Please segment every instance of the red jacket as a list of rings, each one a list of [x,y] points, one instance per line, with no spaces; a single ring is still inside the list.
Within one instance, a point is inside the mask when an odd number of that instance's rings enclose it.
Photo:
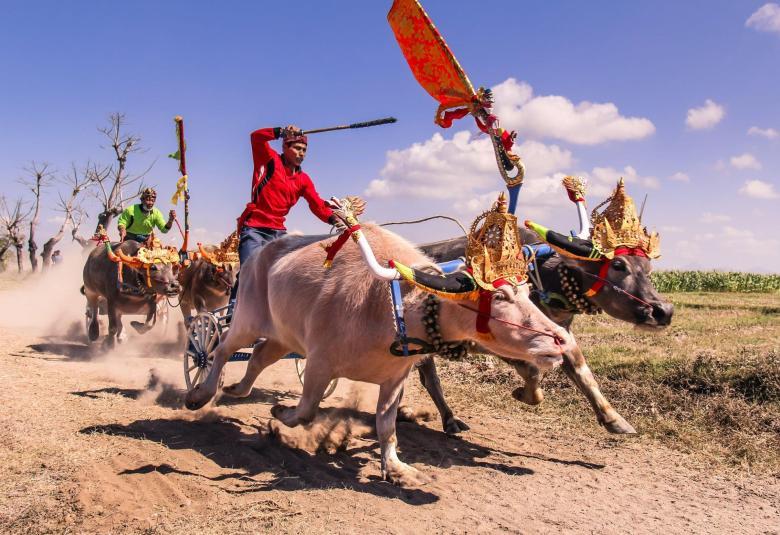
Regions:
[[[286,230],[284,225],[285,217],[301,197],[305,198],[312,213],[324,222],[328,221],[333,212],[325,204],[317,192],[309,176],[299,169],[291,174],[288,173],[279,154],[270,147],[268,142],[280,136],[280,128],[267,128],[254,131],[250,136],[253,154],[254,168],[252,182],[251,199],[238,221],[239,234],[243,226],[268,228],[279,230]]]

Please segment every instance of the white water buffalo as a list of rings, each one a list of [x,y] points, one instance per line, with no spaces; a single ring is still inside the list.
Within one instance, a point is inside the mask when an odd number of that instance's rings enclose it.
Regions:
[[[400,485],[416,484],[425,478],[417,470],[400,461],[396,452],[395,420],[404,382],[411,368],[422,356],[398,357],[391,354],[388,348],[396,338],[387,282],[375,278],[355,244],[347,243],[329,270],[324,267],[320,238],[290,236],[271,243],[243,264],[237,304],[230,328],[213,353],[213,367],[205,382],[187,394],[186,404],[191,410],[205,405],[216,394],[225,361],[235,351],[263,337],[265,341],[255,346],[244,377],[239,383],[224,388],[225,394],[236,397],[247,396],[261,371],[289,352],[297,352],[307,356],[303,394],[297,407],[274,406],[272,412],[283,424],[293,427],[313,420],[324,391],[331,380],[340,377],[379,385],[376,422],[381,451],[382,476]],[[479,341],[484,348],[507,359],[528,361],[542,370],[561,363],[563,352],[571,350],[573,345],[567,332],[549,320],[531,303],[526,285],[502,287],[495,292],[490,309],[492,339]],[[430,260],[403,238],[373,225],[364,225],[362,230],[381,265],[386,265],[391,259],[408,266],[428,264]],[[458,340],[476,340],[476,302],[445,300],[441,306],[439,322],[443,337]],[[403,282],[405,312],[409,337],[426,338],[421,322],[425,293]]]
[[[115,340],[121,336],[123,328],[121,319],[123,314],[147,314],[146,323],[136,327],[141,333],[149,329],[156,317],[158,300],[162,297],[177,295],[180,289],[172,263],[155,263],[150,265],[148,271],[144,268],[134,268],[124,263],[122,267],[122,276],[123,282],[119,283],[116,257],[112,260],[107,249],[101,243],[91,252],[83,268],[83,292],[87,299],[88,327],[88,339],[94,342],[99,336],[98,309],[100,301],[105,300],[109,323],[109,331],[104,343],[106,347],[113,347]],[[120,244],[114,244],[113,250],[131,261],[143,246],[134,241],[127,241]]]

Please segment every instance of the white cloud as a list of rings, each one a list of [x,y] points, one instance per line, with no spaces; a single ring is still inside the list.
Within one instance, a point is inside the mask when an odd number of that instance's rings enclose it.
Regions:
[[[769,139],[774,139],[780,136],[780,132],[772,128],[763,129],[756,126],[754,126],[748,129],[747,135],[761,136]]]
[[[660,227],[660,230],[664,233],[679,234],[684,232],[685,230],[683,227],[671,225],[665,225]]]
[[[767,3],[752,14],[745,23],[746,27],[750,27],[760,31],[780,33],[780,5],[775,3]]]
[[[740,194],[748,197],[760,199],[775,199],[780,198],[780,194],[775,191],[774,185],[769,183],[758,180],[748,180],[739,191]]]
[[[616,105],[612,103],[594,103],[586,101],[575,104],[565,97],[556,95],[534,96],[532,87],[526,83],[510,78],[493,88],[496,103],[494,111],[501,120],[504,128],[517,130],[521,136],[534,139],[553,138],[577,144],[592,145],[612,141],[642,139],[655,133],[655,127],[649,119],[638,117],[625,117],[620,114]]]
[[[670,176],[669,179],[674,181],[683,182],[689,182],[690,178],[688,174],[681,172],[677,172]]]
[[[727,222],[732,220],[732,217],[728,215],[708,212],[704,212],[701,216],[699,220],[703,223],[707,224]]]
[[[697,130],[702,129],[709,129],[713,127],[721,121],[725,115],[725,111],[724,107],[716,103],[710,99],[707,99],[704,105],[698,108],[690,108],[687,113],[686,124],[689,129]]]
[[[627,184],[639,184],[650,189],[658,189],[660,184],[657,178],[652,176],[641,176],[634,167],[629,165],[620,170],[610,167],[596,167],[589,173],[584,173],[586,177],[590,180],[588,193],[598,197],[605,197],[613,191],[619,179],[622,177]]]
[[[730,165],[738,169],[752,169],[759,170],[763,167],[761,164],[752,154],[746,153],[738,156],[734,156],[730,158]]]
[[[466,130],[454,134],[450,140],[437,133],[428,140],[414,144],[408,148],[388,151],[385,164],[378,179],[372,180],[365,192],[366,197],[388,197],[409,196],[432,199],[453,199],[459,202],[459,206],[487,188],[494,188],[500,180],[492,147],[489,139],[484,136],[474,137]],[[527,183],[542,182],[545,175],[558,172],[571,167],[573,160],[571,152],[554,145],[548,145],[535,141],[527,141],[515,147],[515,152],[521,156],[528,170]]]

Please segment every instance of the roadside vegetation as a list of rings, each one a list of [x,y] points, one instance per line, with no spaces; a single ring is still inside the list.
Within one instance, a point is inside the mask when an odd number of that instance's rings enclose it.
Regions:
[[[577,318],[574,331],[603,392],[613,405],[641,434],[640,440],[658,440],[675,449],[695,454],[699,460],[731,465],[747,471],[767,472],[780,476],[780,294],[693,292],[668,294],[675,305],[674,322],[669,329],[655,333],[639,331],[626,324],[603,315]],[[528,418],[543,418],[559,433],[571,432],[574,427],[609,438],[598,426],[587,402],[559,369],[550,373],[542,383],[546,398],[540,406],[530,407],[515,401],[509,393],[523,382],[508,365],[489,357],[479,357],[468,361],[456,362],[438,361],[446,393],[456,406],[467,407],[476,396],[479,402],[512,412],[525,412]]]
[[[763,274],[736,272],[710,271],[689,271],[672,270],[654,272],[651,279],[658,290],[665,293],[680,292],[731,292],[754,293],[780,292],[780,274]]]

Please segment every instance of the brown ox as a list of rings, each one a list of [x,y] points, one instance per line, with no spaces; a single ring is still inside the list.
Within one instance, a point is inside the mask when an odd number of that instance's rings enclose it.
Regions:
[[[186,326],[189,322],[193,309],[198,313],[214,310],[227,305],[231,289],[235,281],[235,274],[232,264],[227,263],[219,267],[202,258],[194,261],[188,266],[179,272],[179,282],[181,286],[180,305]]]
[[[213,353],[213,367],[206,381],[187,394],[186,405],[191,409],[202,407],[216,394],[224,364],[233,352],[263,337],[265,341],[255,346],[244,377],[239,383],[223,388],[226,394],[236,397],[247,396],[261,371],[289,352],[304,354],[307,358],[303,393],[297,407],[274,406],[272,414],[286,425],[292,427],[312,421],[326,387],[332,379],[341,377],[379,385],[376,421],[383,477],[400,484],[414,484],[423,479],[417,470],[400,461],[396,452],[395,420],[404,382],[410,370],[422,356],[397,357],[387,350],[396,337],[386,282],[373,277],[357,247],[350,243],[339,253],[331,269],[324,269],[320,238],[292,236],[270,243],[258,254],[253,255],[242,268],[238,299],[230,329]],[[497,321],[490,321],[493,339],[480,342],[487,349],[508,359],[528,361],[545,370],[560,363],[562,353],[574,347],[568,334],[544,316],[530,301],[526,284],[518,287],[505,286],[497,291],[492,302],[491,315],[496,319],[520,326],[516,327]],[[392,259],[408,265],[422,265],[431,262],[419,250],[395,234],[372,225],[363,225],[363,231],[381,265]],[[440,329],[447,339],[475,340],[475,302],[444,301],[441,308]],[[404,284],[404,302],[410,337],[425,338],[421,324],[425,293]]]
[[[89,341],[95,341],[99,337],[98,306],[101,300],[105,300],[109,323],[109,331],[104,343],[107,348],[114,347],[114,343],[122,334],[123,327],[121,319],[123,314],[147,314],[146,323],[138,332],[146,332],[156,317],[157,303],[159,297],[176,295],[179,291],[179,286],[171,264],[155,264],[150,267],[149,275],[151,287],[147,285],[146,271],[123,265],[123,286],[119,283],[117,264],[109,259],[108,253],[104,245],[99,245],[90,254],[83,269],[83,292],[86,297],[89,317],[88,334]],[[142,245],[132,240],[119,244],[113,244],[113,250],[123,253],[128,256],[135,256]]]

